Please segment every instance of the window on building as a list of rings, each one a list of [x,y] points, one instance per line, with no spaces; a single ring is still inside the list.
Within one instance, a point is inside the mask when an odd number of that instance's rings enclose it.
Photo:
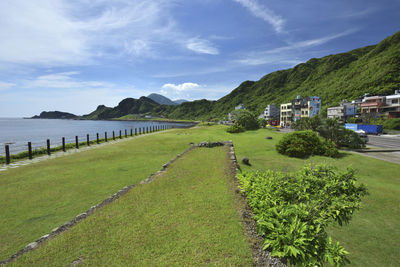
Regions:
[[[392,99],[392,104],[398,104],[399,103],[399,99]]]

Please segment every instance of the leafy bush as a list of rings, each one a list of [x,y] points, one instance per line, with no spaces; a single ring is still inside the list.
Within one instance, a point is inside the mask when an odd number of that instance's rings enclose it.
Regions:
[[[400,118],[394,118],[392,119],[388,119],[383,122],[383,128],[387,130],[400,130]]]
[[[238,110],[237,112],[236,110],[236,115],[235,124],[237,124],[243,127],[244,127],[245,130],[254,130],[259,129],[259,124],[257,116],[253,113],[247,110]]]
[[[343,147],[347,147],[353,149],[357,149],[365,147],[365,141],[361,139],[361,138],[358,134],[353,131],[348,129],[344,129],[342,132],[341,137],[338,141],[338,146]]]
[[[276,145],[276,150],[280,153],[292,157],[304,158],[312,155],[316,155],[337,156],[338,152],[331,142],[321,140],[319,136],[314,132],[310,130],[305,131],[299,131],[286,134],[283,137]]]
[[[321,137],[325,138],[326,140],[334,143],[336,147],[346,147],[350,148],[355,149],[361,148],[365,146],[365,142],[353,131],[344,128],[344,127],[337,118],[332,119],[330,118],[323,119],[318,116],[311,118],[303,118],[300,120],[295,122],[294,126],[296,130],[310,130],[315,131],[319,133]]]
[[[260,129],[261,128],[262,128],[266,127],[267,121],[263,118],[258,118],[257,121]]]
[[[243,132],[245,131],[244,127],[241,126],[235,123],[235,124],[232,125],[228,127],[226,131],[229,133],[238,133]]]
[[[258,231],[264,238],[264,249],[269,249],[273,255],[286,260],[291,264],[297,266],[321,266],[327,262],[331,265],[343,265],[349,261],[345,258],[348,253],[338,242],[333,243],[326,231],[327,227],[336,223],[340,225],[349,222],[354,211],[359,209],[362,197],[366,195],[367,191],[364,185],[357,185],[354,170],[349,169],[341,174],[331,167],[319,165],[314,168],[306,166],[294,173],[282,173],[269,170],[265,172],[247,172],[238,175],[240,186],[247,196],[249,205],[253,210],[257,224]]]

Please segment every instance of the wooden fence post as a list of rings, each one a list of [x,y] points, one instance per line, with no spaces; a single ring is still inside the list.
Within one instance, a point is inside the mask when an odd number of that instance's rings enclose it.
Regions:
[[[5,154],[6,158],[6,164],[10,164],[10,158],[9,145],[5,145],[5,152],[6,156]]]
[[[127,130],[125,128],[125,138],[127,138]]]
[[[46,143],[47,141],[47,153],[50,157],[51,154],[50,147],[50,139],[47,139]]]
[[[100,134],[96,133],[96,141],[98,145],[100,143],[99,139],[99,135]]]
[[[135,128],[135,136],[137,136],[137,128]]]
[[[122,139],[122,132],[123,131],[119,130],[119,138]]]
[[[65,143],[65,137],[62,137],[62,151],[65,152],[66,152]]]
[[[106,131],[105,134],[105,142],[108,142],[107,133]]]
[[[133,128],[131,128],[130,131],[130,136],[133,136]]]
[[[76,149],[79,149],[79,145],[78,136],[75,136],[75,141]]]
[[[113,130],[112,134],[113,132],[113,140],[115,140],[115,132]]]
[[[32,143],[30,142],[28,142],[28,155],[30,160],[32,160]]]
[[[87,145],[89,148],[90,144],[90,138],[88,133],[86,136],[87,141],[86,139]]]

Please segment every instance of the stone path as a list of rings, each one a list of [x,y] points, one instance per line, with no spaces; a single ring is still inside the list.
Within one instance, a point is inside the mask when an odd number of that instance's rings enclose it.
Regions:
[[[47,160],[70,155],[105,146],[122,142],[130,140],[132,140],[132,137],[128,136],[128,138],[119,139],[113,140],[99,144],[93,144],[89,147],[85,146],[78,149],[69,149],[64,152],[63,151],[53,152],[50,156],[46,155],[42,155],[34,157],[32,160],[27,159],[14,162],[10,163],[9,165],[5,164],[0,164],[0,172],[5,171],[9,169],[18,168],[18,167],[36,163],[39,162]],[[165,131],[160,131],[151,133],[134,136],[134,138],[138,138],[149,135],[160,133],[166,131],[164,130]]]

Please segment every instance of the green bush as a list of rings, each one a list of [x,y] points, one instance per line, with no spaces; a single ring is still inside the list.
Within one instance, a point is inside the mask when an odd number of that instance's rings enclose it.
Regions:
[[[310,130],[305,131],[299,131],[286,134],[283,137],[276,145],[276,150],[281,154],[286,155],[292,157],[304,158],[313,155],[337,156],[338,152],[335,146],[330,141],[326,141],[322,140],[316,133]]]
[[[349,261],[345,258],[348,253],[338,242],[332,242],[326,231],[327,227],[336,223],[340,225],[349,222],[354,212],[359,209],[362,197],[366,195],[367,191],[364,185],[357,185],[354,170],[349,169],[341,174],[332,167],[320,165],[314,168],[307,166],[294,173],[282,173],[269,170],[265,172],[246,172],[238,175],[240,186],[247,196],[248,203],[254,212],[258,233],[264,237],[264,249],[270,250],[272,255],[288,261],[291,266],[323,266],[325,262],[333,266],[341,266]]]
[[[261,128],[265,128],[267,123],[267,121],[263,118],[258,118],[257,121],[260,129]]]
[[[343,129],[340,136],[341,137],[338,141],[338,146],[343,147],[347,147],[353,149],[359,149],[365,147],[365,141],[361,139],[361,137],[355,132],[351,130],[347,129]]]
[[[228,127],[226,131],[229,133],[238,133],[243,132],[245,131],[244,127],[241,126],[235,123],[235,124],[232,125]]]
[[[387,130],[400,130],[400,118],[394,118],[392,119],[388,119],[383,122],[383,128]]]
[[[253,113],[247,110],[237,110],[236,113],[235,123],[241,126],[246,130],[254,130],[259,129],[259,124],[257,116]]]

